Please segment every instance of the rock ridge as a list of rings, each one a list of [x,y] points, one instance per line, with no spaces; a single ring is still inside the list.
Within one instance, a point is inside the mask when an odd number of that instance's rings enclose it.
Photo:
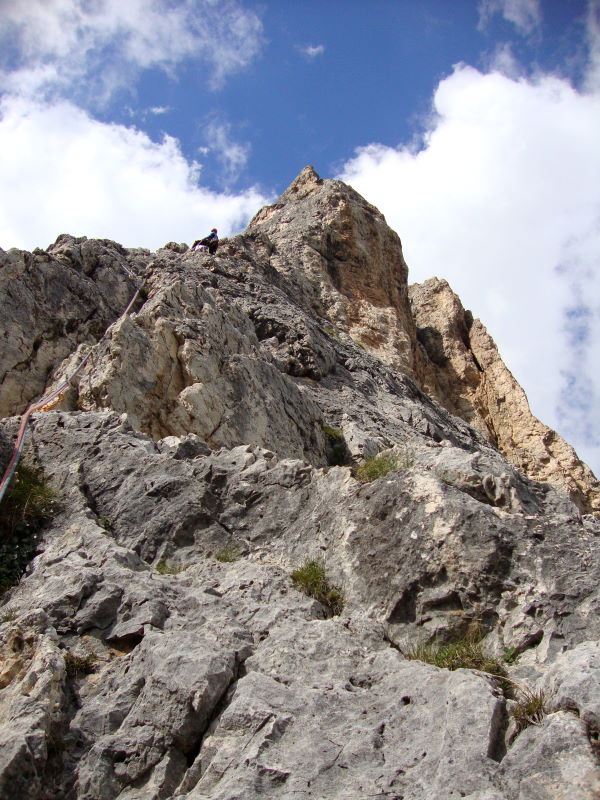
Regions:
[[[534,417],[483,327],[438,278],[410,287],[400,241],[377,210],[342,182],[323,180],[307,166],[276,203],[261,210],[242,234],[223,241],[215,258],[172,242],[154,253],[106,241],[62,236],[46,251],[0,253],[0,293],[10,320],[1,340],[12,343],[0,352],[1,460],[18,427],[23,405],[61,380],[86,353],[90,357],[55,410],[34,414],[25,457],[42,469],[58,498],[57,512],[40,535],[36,555],[18,584],[2,597],[0,611],[0,800],[293,800],[361,800],[370,796],[400,800],[592,800],[600,794],[600,570],[597,507],[598,482]],[[475,634],[487,654],[504,665],[516,698],[488,670],[440,668],[413,656]],[[341,613],[300,590],[290,574],[312,560],[344,598]],[[547,712],[520,731],[511,713],[529,691],[544,698]],[[371,482],[361,478],[356,466],[379,455],[390,468]],[[145,290],[130,316],[120,314],[141,279]]]

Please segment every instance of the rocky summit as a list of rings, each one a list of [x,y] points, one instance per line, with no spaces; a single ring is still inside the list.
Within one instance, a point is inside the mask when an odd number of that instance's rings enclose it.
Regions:
[[[346,184],[321,178],[307,166],[276,203],[259,211],[244,233],[223,241],[214,257],[172,242],[156,252],[62,234],[48,250],[0,252],[0,465],[4,471],[26,406],[62,385],[58,398],[33,414],[22,462],[42,476],[55,499],[23,572],[4,593],[0,610],[0,800],[459,800],[598,800],[600,793],[600,484],[568,444],[531,414],[524,394],[502,361],[490,336],[443,280],[410,286],[400,239],[379,212]],[[14,534],[3,530],[0,559],[14,546]]]

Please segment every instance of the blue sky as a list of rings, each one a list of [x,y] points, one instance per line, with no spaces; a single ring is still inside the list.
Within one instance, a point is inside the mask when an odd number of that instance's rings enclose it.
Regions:
[[[597,0],[262,0],[0,0],[0,247],[45,247],[61,233],[113,238],[127,246],[157,247],[169,240],[192,241],[215,225],[224,233],[238,232],[260,206],[276,197],[308,162],[324,177],[343,177],[381,210],[402,239],[412,282],[436,275],[446,279],[495,337],[505,361],[525,388],[534,413],[572,442],[597,474],[600,470],[600,145],[600,12]]]

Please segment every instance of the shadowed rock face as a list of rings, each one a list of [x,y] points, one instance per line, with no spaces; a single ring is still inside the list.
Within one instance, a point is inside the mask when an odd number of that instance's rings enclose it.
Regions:
[[[550,462],[532,458],[528,476],[500,453],[531,416],[480,323],[473,321],[446,285],[436,279],[409,290],[399,241],[376,210],[339,181],[323,181],[307,167],[277,203],[259,212],[245,233],[223,243],[215,259],[172,243],[155,253],[124,250],[114,243],[60,237],[61,260],[38,261],[58,281],[107,296],[104,323],[78,338],[61,331],[60,347],[44,361],[50,386],[91,349],[91,357],[57,410],[35,416],[28,454],[42,466],[59,499],[60,510],[42,535],[37,558],[0,607],[0,800],[192,800],[253,798],[468,800],[593,800],[600,790],[597,742],[600,719],[600,597],[599,522],[580,508],[594,507],[594,485],[584,473],[563,474],[559,456],[551,479],[572,495],[530,478]],[[481,671],[441,669],[404,656],[419,645],[452,641],[477,625],[487,653],[506,663],[512,682],[545,693],[550,714],[519,733],[497,679]],[[345,601],[340,615],[298,590],[289,574],[308,560],[319,560]],[[394,457],[395,469],[369,484],[358,481],[350,467],[382,451]],[[146,294],[134,313],[115,322],[134,287],[118,260],[146,280]],[[56,296],[40,289],[31,323],[52,317]],[[8,349],[4,369],[13,399],[26,397]],[[102,256],[109,258],[90,284],[86,268]],[[31,375],[43,385],[41,362],[30,358]],[[9,252],[9,263],[30,264],[31,255]],[[506,418],[491,411],[504,390]],[[2,425],[14,437],[19,419],[9,418]]]
[[[0,416],[23,412],[29,403],[43,392],[55,367],[81,343],[98,341],[108,326],[125,307],[133,292],[134,282],[120,265],[127,261],[132,269],[136,260],[134,251],[127,254],[120,245],[108,240],[91,240],[61,235],[47,251],[37,250],[31,253],[14,249],[7,252],[0,250],[0,299],[2,310],[0,317]]]

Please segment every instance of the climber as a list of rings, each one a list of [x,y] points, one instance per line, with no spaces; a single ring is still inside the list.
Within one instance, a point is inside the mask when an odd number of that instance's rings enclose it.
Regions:
[[[208,248],[210,254],[214,255],[218,249],[219,241],[216,228],[213,228],[208,236],[200,240],[196,240],[191,248],[192,251],[196,249],[197,246],[204,246]]]

